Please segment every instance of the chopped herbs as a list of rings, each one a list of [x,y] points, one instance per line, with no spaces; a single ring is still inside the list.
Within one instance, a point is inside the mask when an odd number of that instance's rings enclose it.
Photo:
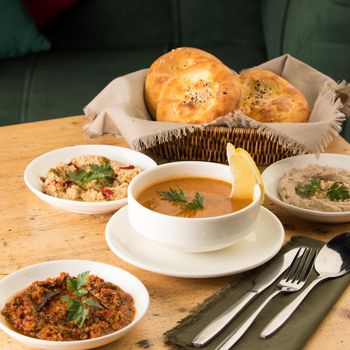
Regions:
[[[309,183],[304,185],[299,184],[295,189],[297,194],[298,194],[302,196],[309,197],[315,194],[316,191],[321,189],[321,183],[319,179],[315,179],[317,180],[313,180]]]
[[[162,199],[183,204],[184,204],[186,208],[191,209],[203,209],[204,207],[203,200],[204,202],[204,197],[198,192],[196,192],[195,196],[191,202],[189,202],[186,198],[184,193],[182,189],[176,190],[170,188],[170,190],[168,191],[164,191],[160,192],[162,197]]]
[[[314,195],[318,192],[329,198],[332,201],[338,201],[350,199],[350,194],[348,189],[343,184],[339,182],[335,182],[330,185],[332,186],[321,186],[321,179],[316,179],[308,183],[303,185],[299,184],[295,189],[296,193],[304,197],[310,197]]]
[[[75,172],[73,171],[68,171],[67,174],[70,180],[75,183],[81,187],[85,184],[94,180],[98,180],[102,185],[107,186],[112,184],[115,177],[116,176],[113,168],[108,163],[104,163],[104,164],[100,166],[96,164],[89,164],[90,171],[88,172],[82,169]]]
[[[60,297],[62,301],[66,302],[67,318],[68,321],[73,321],[78,324],[78,328],[82,328],[87,317],[89,313],[89,307],[103,308],[98,301],[92,298],[87,298],[83,300],[75,299],[67,295],[64,295]],[[83,287],[87,284],[89,273],[88,271],[78,275],[76,278],[69,278],[67,281],[67,289],[75,293],[79,297],[90,293]]]
[[[350,195],[349,191],[342,183],[336,182],[330,187],[330,188],[327,192],[327,196],[330,200],[334,201],[345,200],[350,199]]]

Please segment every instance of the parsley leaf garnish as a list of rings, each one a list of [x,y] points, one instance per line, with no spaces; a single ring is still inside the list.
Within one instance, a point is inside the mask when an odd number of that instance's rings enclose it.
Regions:
[[[82,187],[87,183],[96,180],[98,180],[102,185],[107,186],[112,184],[116,176],[114,170],[108,162],[107,162],[100,166],[96,164],[89,164],[90,171],[86,172],[85,170],[81,169],[75,172],[73,171],[67,171],[68,176],[71,181]]]
[[[70,180],[80,186],[82,186],[86,181],[86,176],[87,174],[85,170],[78,170],[77,172],[69,171],[68,170],[67,174]]]
[[[96,165],[98,164],[90,164],[89,166],[91,170],[87,175],[87,181],[89,182],[94,180],[98,180],[103,183],[107,185],[109,185],[112,183],[115,176],[115,173],[113,169],[110,165],[109,163],[105,163],[101,166]]]
[[[200,209],[204,208],[203,203],[204,197],[198,192],[196,192],[194,199],[193,198],[192,202],[186,203],[186,208],[193,209]]]
[[[168,191],[162,191],[161,194],[162,198],[169,201],[186,203],[187,201],[185,197],[184,193],[182,189],[180,189],[177,191],[173,189],[169,188],[171,189]]]
[[[60,299],[65,302],[66,302],[67,318],[68,321],[73,321],[77,324],[78,328],[82,328],[88,315],[90,311],[89,307],[103,308],[100,303],[96,300],[92,298],[87,298],[84,300],[75,299],[67,295],[63,295]],[[75,293],[78,297],[87,294],[88,292],[84,287],[88,281],[89,271],[77,275],[77,278],[69,278],[67,281],[67,289]]]
[[[198,192],[197,191],[194,198],[190,203],[186,198],[184,192],[181,188],[178,191],[170,188],[170,190],[168,191],[161,191],[160,193],[162,197],[162,199],[167,200],[173,202],[177,202],[185,205],[186,208],[191,209],[200,209],[204,208],[204,197]]]
[[[323,191],[326,195],[331,201],[337,201],[350,199],[350,194],[349,189],[339,182],[334,182],[331,187],[327,190]],[[314,195],[316,191],[321,190],[321,181],[318,179],[316,179],[307,184],[303,185],[299,184],[295,189],[297,194],[307,197]]]
[[[88,280],[89,272],[89,270],[78,275],[77,278],[69,278],[67,282],[67,287],[69,291],[73,291],[74,292],[79,296],[81,296],[86,294],[89,292],[82,286],[85,286]]]
[[[87,271],[79,274],[78,275],[76,279],[76,286],[77,290],[79,290],[84,286],[87,284],[89,275],[89,273],[91,272]]]
[[[309,197],[315,194],[316,191],[321,189],[321,184],[319,179],[315,179],[316,180],[312,180],[310,183],[303,185],[299,184],[295,189],[297,194],[301,195],[302,196]]]
[[[68,314],[67,319],[70,321],[78,321],[81,317],[83,306],[82,302],[80,300],[76,300],[71,298],[71,301],[69,301],[69,307],[70,305],[69,309],[67,304],[67,308]],[[65,297],[69,298],[68,296]]]
[[[330,187],[330,188],[327,192],[327,197],[332,201],[336,201],[350,199],[350,195],[349,191],[342,183],[336,182]]]
[[[97,300],[90,298],[85,299],[84,301],[87,305],[92,306],[98,308],[103,308]]]
[[[84,305],[82,301],[78,300],[76,300],[66,295],[61,297],[61,300],[66,302],[67,316],[67,320],[69,321],[73,321],[78,324],[78,328],[82,328],[89,312],[89,308],[84,308]]]
[[[60,297],[61,301],[65,301],[67,305],[66,304],[67,310],[72,308],[73,304],[73,302],[74,300],[70,297],[66,295]]]
[[[79,316],[81,320],[80,321],[78,325],[78,328],[82,328],[85,321],[88,315],[90,310],[86,308],[82,308],[82,311],[80,315]]]

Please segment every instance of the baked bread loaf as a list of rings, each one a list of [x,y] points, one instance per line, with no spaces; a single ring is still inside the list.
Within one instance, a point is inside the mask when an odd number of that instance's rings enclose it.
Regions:
[[[158,100],[158,105],[156,115],[156,120],[161,121],[187,123],[208,123],[219,117],[224,115],[237,109],[239,105],[240,99],[241,85],[237,74],[222,63],[204,62],[194,65],[184,70],[177,72],[177,74],[163,83]]]
[[[159,95],[164,83],[178,73],[198,63],[209,62],[222,63],[216,57],[203,50],[187,47],[182,47],[173,50],[161,56],[152,64],[147,73],[145,85],[145,98],[146,104],[153,118],[156,118],[156,112]]]
[[[308,103],[305,97],[300,91],[287,81],[275,73],[266,70],[253,68],[243,71],[239,76],[242,86],[241,98],[239,108],[249,117],[263,123],[270,122],[287,122],[291,123],[308,121],[310,112],[309,111]]]

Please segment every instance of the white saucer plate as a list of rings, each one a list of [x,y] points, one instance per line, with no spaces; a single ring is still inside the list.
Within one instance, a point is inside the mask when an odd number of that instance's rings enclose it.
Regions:
[[[350,211],[344,212],[328,212],[316,210],[305,209],[283,202],[280,197],[278,191],[278,185],[280,180],[283,175],[293,168],[300,169],[304,169],[310,164],[314,164],[350,170],[350,155],[328,154],[324,153],[324,154],[315,155],[315,154],[302,155],[286,158],[275,163],[266,168],[262,174],[265,190],[265,195],[274,203],[286,211],[296,216],[310,221],[328,223],[339,223],[350,222]]]
[[[253,269],[271,259],[282,247],[284,240],[284,229],[278,218],[266,208],[262,207],[254,230],[244,238],[229,247],[217,251],[202,253],[187,253],[171,249],[153,241],[146,239],[131,228],[128,218],[128,206],[121,209],[112,216],[106,227],[106,241],[112,251],[121,259],[133,265],[145,270],[169,276],[192,278],[209,278],[229,275]]]

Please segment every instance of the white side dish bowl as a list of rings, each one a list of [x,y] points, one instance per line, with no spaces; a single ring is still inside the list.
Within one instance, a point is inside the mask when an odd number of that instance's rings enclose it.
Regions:
[[[122,147],[106,145],[81,145],[77,146],[67,147],[48,152],[34,159],[26,168],[24,174],[24,180],[27,186],[34,194],[47,203],[65,210],[72,212],[87,214],[99,214],[114,211],[127,204],[127,198],[109,201],[93,202],[87,202],[64,199],[51,196],[42,192],[43,184],[41,177],[46,177],[49,169],[56,166],[61,162],[68,163],[72,158],[84,155],[97,155],[102,156],[124,163],[128,163],[145,170],[153,168],[157,166],[156,162],[149,157],[139,152],[134,151],[130,149]]]
[[[80,273],[86,271],[118,286],[133,297],[135,304],[136,314],[134,320],[127,326],[115,332],[97,338],[75,341],[55,341],[43,340],[27,336],[17,332],[9,326],[3,315],[0,314],[0,327],[4,332],[17,341],[32,348],[39,349],[62,350],[80,350],[89,349],[108,344],[116,340],[128,332],[138,324],[144,316],[149,306],[149,295],[145,287],[140,280],[133,275],[126,271],[111,265],[93,261],[79,260],[56,260],[29,266],[13,273],[3,279],[0,283],[0,309],[17,293],[26,288],[32,283],[39,280],[44,280],[51,277],[58,277],[60,272],[66,272],[72,275],[76,276]]]
[[[217,250],[231,245],[250,233],[253,229],[260,210],[261,194],[260,187],[256,185],[253,202],[239,211],[220,216],[200,218],[189,218],[166,215],[150,210],[139,203],[136,198],[147,187],[163,180],[179,177],[193,176],[198,177],[204,177],[222,180],[231,183],[232,176],[228,165],[207,162],[191,161],[177,162],[161,165],[137,175],[131,182],[128,189],[128,212],[130,225],[141,235],[149,239],[178,250],[188,252],[205,252]]]
[[[350,221],[350,212],[330,212],[306,209],[295,206],[282,201],[278,192],[278,184],[283,175],[293,168],[299,169],[303,169],[312,164],[350,170],[350,155],[328,154],[324,153],[318,155],[312,154],[290,157],[279,161],[266,168],[262,175],[265,189],[265,193],[268,198],[277,205],[289,213],[301,218],[311,221],[325,223],[342,223]]]

